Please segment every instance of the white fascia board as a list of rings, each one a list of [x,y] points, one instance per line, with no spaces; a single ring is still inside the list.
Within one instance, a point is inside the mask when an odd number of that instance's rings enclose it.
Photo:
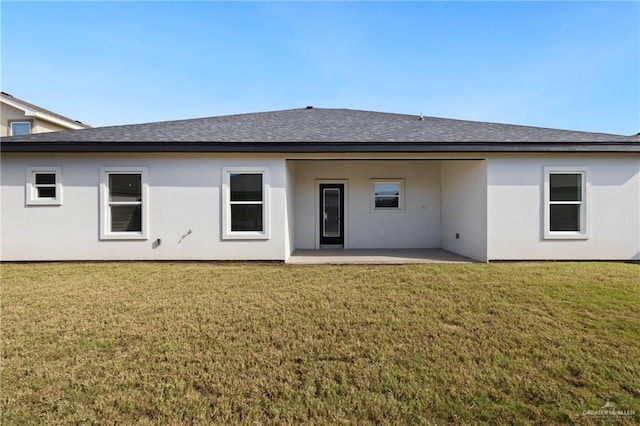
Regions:
[[[3,96],[2,97],[2,102],[12,107],[24,112],[26,117],[32,117],[47,121],[73,130],[82,129],[87,128],[84,126],[79,124],[72,120],[64,120],[54,116],[27,107],[21,103]]]
[[[86,127],[72,121],[63,120],[59,118],[40,112],[36,111],[32,114],[25,114],[28,115],[33,116],[40,119],[74,130],[81,129],[85,129]]]
[[[24,112],[26,116],[27,115],[30,116],[34,115],[36,111],[32,109],[28,108],[22,104],[6,97],[2,95],[2,102],[12,107],[20,110]]]

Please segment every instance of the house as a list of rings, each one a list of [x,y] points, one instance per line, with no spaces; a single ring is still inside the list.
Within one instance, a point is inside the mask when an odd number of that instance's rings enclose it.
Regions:
[[[2,261],[75,260],[287,260],[296,249],[336,248],[440,248],[481,261],[539,259],[640,260],[640,137],[625,136],[354,110],[310,108],[79,130],[11,137],[2,139],[1,250]]]
[[[93,127],[75,120],[63,116],[17,98],[5,92],[0,92],[0,137],[68,130],[84,129]]]

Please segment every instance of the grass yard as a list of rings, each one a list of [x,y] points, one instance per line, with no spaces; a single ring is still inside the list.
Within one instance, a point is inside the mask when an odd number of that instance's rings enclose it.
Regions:
[[[77,264],[1,264],[2,372],[1,376],[2,424],[109,423],[113,424],[340,423],[442,424],[491,423],[505,424],[594,423],[634,424],[640,420],[640,265],[616,263],[527,263],[505,264],[351,266],[298,266],[245,264],[85,263]],[[609,415],[603,419],[584,413],[605,406],[636,415]]]

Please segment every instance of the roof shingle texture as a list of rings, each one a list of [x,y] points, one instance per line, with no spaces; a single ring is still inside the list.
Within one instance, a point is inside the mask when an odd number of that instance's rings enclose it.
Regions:
[[[553,129],[514,125],[438,118],[399,114],[343,109],[308,108],[254,113],[152,123],[104,127],[3,138],[3,142],[21,141],[62,142],[226,142],[638,142],[638,137]]]

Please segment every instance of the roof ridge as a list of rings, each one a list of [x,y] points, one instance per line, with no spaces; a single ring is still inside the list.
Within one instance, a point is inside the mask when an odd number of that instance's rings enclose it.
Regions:
[[[449,142],[453,143],[489,141],[498,142],[532,142],[536,141],[553,143],[578,142],[638,142],[638,137],[611,134],[502,123],[474,121],[461,119],[423,116],[399,113],[371,111],[343,108],[302,108],[233,114],[132,124],[124,124],[60,132],[56,134],[34,135],[6,138],[5,141],[30,140],[87,141],[119,142],[148,140],[157,142],[164,141],[222,142],[226,141],[267,142],[289,141],[309,142],[316,141],[373,142],[380,141]]]
[[[626,137],[627,135],[616,134],[612,133],[600,132],[595,132],[580,130],[565,129],[552,127],[521,124],[503,123],[505,122],[485,121],[473,120],[454,118],[441,117],[429,116],[424,116],[425,120],[430,118],[443,120],[456,121],[479,124],[484,124],[504,126],[513,127],[526,128],[538,130],[545,130],[565,132],[576,133],[581,133],[594,135],[611,136],[619,137],[622,136]]]

